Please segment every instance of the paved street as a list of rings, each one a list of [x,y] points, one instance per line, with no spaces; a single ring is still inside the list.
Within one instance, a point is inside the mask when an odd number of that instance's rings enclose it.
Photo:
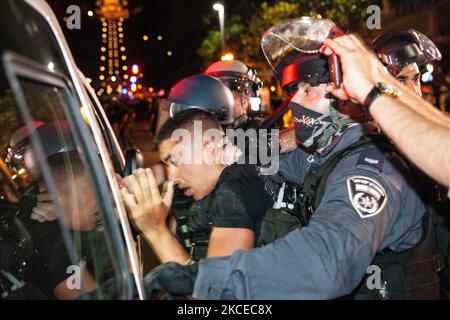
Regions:
[[[150,132],[148,123],[144,120],[138,120],[136,123],[136,127],[133,136],[133,140],[138,149],[142,151],[144,155],[146,167],[147,167],[159,161],[159,154],[153,141],[153,137]]]

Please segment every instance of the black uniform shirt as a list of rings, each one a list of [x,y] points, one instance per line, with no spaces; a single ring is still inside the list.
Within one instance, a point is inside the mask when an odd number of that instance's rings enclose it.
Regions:
[[[258,238],[260,233],[261,224],[267,210],[273,206],[273,201],[265,189],[264,182],[258,174],[256,167],[251,165],[242,165],[234,164],[225,168],[221,175],[214,191],[199,201],[195,201],[191,209],[192,217],[190,228],[193,231],[211,232],[212,227],[225,228],[245,228],[253,230],[255,234],[255,242]]]

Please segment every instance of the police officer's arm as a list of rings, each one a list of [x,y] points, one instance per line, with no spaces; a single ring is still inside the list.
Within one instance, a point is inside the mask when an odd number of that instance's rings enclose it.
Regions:
[[[447,116],[416,94],[406,89],[398,80],[393,77],[370,50],[365,45],[361,39],[354,35],[347,35],[334,40],[328,39],[325,42],[326,46],[321,49],[325,54],[330,54],[334,51],[339,57],[342,64],[343,76],[343,88],[333,90],[332,93],[344,100],[349,99],[360,104],[363,104],[370,90],[379,82],[393,86],[396,90],[401,92],[400,98],[396,99],[394,105],[401,105],[410,111],[414,111],[430,121],[444,126],[450,128],[450,121]]]
[[[316,211],[307,227],[294,230],[284,238],[262,248],[237,252],[232,257],[211,259],[200,262],[198,275],[194,290],[194,296],[202,298],[224,299],[331,299],[350,294],[359,284],[376,254],[381,248],[383,240],[391,226],[398,204],[394,201],[388,201],[400,197],[400,191],[373,175],[353,170],[330,178],[327,185],[327,191],[320,206]],[[349,192],[349,179],[356,178],[354,175],[366,177],[360,181],[350,180],[354,183],[375,183],[377,195],[382,196],[374,211],[368,216],[358,212]],[[372,200],[368,198],[361,203]]]
[[[387,72],[379,61],[360,39],[351,35],[325,41],[326,45],[334,51],[340,58],[343,70],[343,82],[345,90],[334,90],[333,94],[342,99],[350,99],[358,103],[362,104],[370,90],[379,82],[390,85],[402,94],[395,100],[383,95],[374,101],[369,110],[376,122],[410,160],[437,181],[447,186],[450,184],[450,118],[435,108],[425,100],[408,90]],[[324,53],[331,54],[329,49],[323,48]]]
[[[385,133],[389,136],[402,152],[421,169],[438,182],[446,186],[450,186],[450,128],[426,119],[421,115],[413,111],[407,106],[383,96],[375,100],[371,108],[371,114]]]
[[[218,228],[214,227],[211,233],[208,245],[207,257],[210,258],[217,257],[228,256],[232,254],[238,250],[248,250],[254,248],[255,237],[254,233],[251,229],[241,228]]]

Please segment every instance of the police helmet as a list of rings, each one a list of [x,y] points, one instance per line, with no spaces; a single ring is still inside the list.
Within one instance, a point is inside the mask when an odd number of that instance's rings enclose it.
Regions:
[[[168,98],[170,105],[170,116],[172,117],[176,114],[184,110],[196,108],[206,110],[214,114],[222,125],[228,125],[234,123],[234,100],[233,95],[229,88],[224,85],[220,80],[214,77],[202,74],[187,77],[175,84],[170,91]]]
[[[382,63],[387,67],[389,72],[395,76],[399,74],[404,67],[415,62],[420,68],[432,60],[441,60],[442,56],[435,44],[427,37],[421,33],[412,29],[406,30],[398,30],[385,33],[373,40],[370,46]]]
[[[4,160],[7,167],[11,170],[18,172],[22,169],[29,171],[37,169],[40,161],[54,155],[65,152],[76,151],[76,145],[73,139],[69,125],[67,121],[56,121],[51,123],[34,122],[28,126],[25,126],[16,131],[12,136],[9,144],[4,153]],[[42,146],[42,154],[38,155],[32,145],[31,135],[37,136]]]
[[[295,91],[297,83],[305,82],[314,85],[331,82],[328,61],[328,57],[320,53],[319,50],[326,38],[333,38],[344,34],[330,19],[319,19],[312,17],[302,17],[300,18],[286,21],[269,29],[264,35],[261,42],[262,49],[268,62],[272,68],[278,80],[282,85],[283,89],[291,91]]]
[[[280,65],[279,66],[277,76],[282,85],[283,89],[292,92],[296,91],[296,85],[300,83],[307,83],[314,85],[331,82],[329,67],[328,62],[328,57],[322,54],[297,54],[290,64]]]
[[[257,97],[259,89],[263,87],[263,83],[257,76],[256,69],[249,67],[242,62],[237,60],[232,60],[230,61],[218,61],[209,66],[205,72],[205,74],[219,78],[231,91],[242,93],[252,92],[252,96]]]

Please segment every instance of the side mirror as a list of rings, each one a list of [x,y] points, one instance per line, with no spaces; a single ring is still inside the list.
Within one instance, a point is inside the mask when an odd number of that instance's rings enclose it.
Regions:
[[[143,153],[138,149],[131,149],[126,151],[125,158],[125,168],[122,174],[123,177],[130,175],[137,169],[142,168],[144,168],[145,164],[145,161]]]

